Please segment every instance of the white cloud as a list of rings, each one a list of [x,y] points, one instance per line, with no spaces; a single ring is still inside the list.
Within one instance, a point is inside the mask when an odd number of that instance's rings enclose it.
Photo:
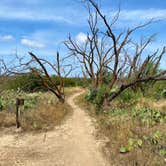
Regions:
[[[15,38],[11,35],[1,35],[0,37],[0,41],[10,41],[14,39]]]
[[[50,10],[46,9],[32,8],[19,8],[19,9],[15,7],[13,8],[9,6],[0,6],[0,19],[12,19],[34,21],[46,21],[61,22],[69,24],[76,24],[81,25],[79,24],[83,22],[85,23],[86,18],[84,18],[86,13],[85,12],[81,12],[80,14],[80,10],[74,10],[74,9],[70,7],[63,8],[53,8]]]
[[[0,14],[0,18],[5,19],[20,19],[25,20],[40,21],[57,21],[62,22],[71,23],[70,20],[69,20],[66,18],[62,16],[58,16],[53,14],[54,15],[46,14],[48,13],[42,14],[40,12],[40,14],[36,12],[26,11],[28,12],[20,11],[16,11],[12,13],[11,12],[7,14],[4,15],[4,14],[1,10]]]
[[[77,25],[78,26],[87,24],[86,20],[87,20],[88,15],[85,9],[84,11],[81,5],[76,8],[73,6],[56,6],[52,6],[47,8],[47,6],[43,8],[41,1],[43,0],[31,0],[24,2],[24,3],[20,0],[20,3],[27,4],[32,3],[41,5],[41,9],[40,6],[38,6],[34,5],[33,8],[28,5],[26,5],[22,8],[18,8],[17,6],[6,5],[2,3],[0,6],[0,19],[19,19],[23,20],[44,21],[56,21],[71,24]],[[158,19],[166,19],[166,9],[163,9],[154,8],[150,9],[146,9],[126,10],[121,10],[120,16],[120,20],[125,21],[125,20],[130,21],[134,21],[136,22],[153,18]],[[110,11],[110,8],[105,8],[103,10],[106,16],[107,15],[114,16],[116,12],[115,10]],[[42,1],[45,2],[44,0]]]
[[[21,40],[21,44],[29,47],[36,48],[44,48],[45,46],[46,45],[40,42],[28,39],[24,38]]]
[[[122,10],[120,14],[120,19],[123,20],[133,20],[135,21],[146,20],[154,18],[155,19],[166,19],[166,9],[149,9],[145,10]]]
[[[85,33],[81,32],[78,34],[77,33],[76,40],[77,44],[84,44],[87,40],[87,35]]]
[[[120,13],[119,17],[119,21],[118,23],[126,25],[127,23],[128,25],[139,24],[141,22],[145,22],[152,19],[157,20],[161,20],[166,21],[166,9],[157,9],[153,8],[155,9],[145,9],[129,10],[121,10]],[[111,18],[115,16],[118,13],[115,11],[110,12],[107,10],[105,10],[104,14],[111,17]]]
[[[153,8],[149,9],[145,9],[127,10],[121,10],[119,16],[118,21],[113,25],[117,27],[115,28],[126,28],[136,26],[147,22],[151,20],[152,18],[155,21],[166,21],[166,9],[158,9]],[[104,13],[108,18],[110,21],[111,19],[111,18],[115,17],[117,13],[117,11],[111,11],[107,9],[103,9]]]

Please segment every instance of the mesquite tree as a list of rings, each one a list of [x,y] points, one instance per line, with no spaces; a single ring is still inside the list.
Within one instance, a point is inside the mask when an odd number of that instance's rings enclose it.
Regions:
[[[114,32],[113,27],[117,22],[119,17],[120,9],[117,13],[111,22],[107,18],[102,12],[97,3],[93,0],[86,0],[87,4],[88,4],[89,18],[88,22],[90,31],[87,35],[87,39],[85,40],[84,44],[81,45],[70,36],[69,35],[68,39],[65,44],[72,54],[72,55],[76,57],[82,66],[84,75],[87,75],[91,80],[92,87],[95,89],[99,88],[103,83],[104,71],[107,70],[111,75],[111,79],[107,85],[110,91],[116,86],[119,87],[110,95],[106,95],[109,99],[110,102],[119,95],[125,90],[129,88],[134,87],[142,83],[152,81],[157,82],[155,81],[166,80],[166,70],[159,70],[157,73],[156,71],[160,64],[161,59],[165,55],[166,51],[166,46],[160,51],[157,49],[155,52],[147,54],[145,51],[154,38],[154,35],[141,40],[140,42],[136,42],[132,36],[133,33],[139,29],[141,29],[153,22],[152,20],[144,24],[139,25],[133,28],[129,28],[125,31],[119,32],[121,33]],[[149,64],[154,64],[150,67],[149,71]]]

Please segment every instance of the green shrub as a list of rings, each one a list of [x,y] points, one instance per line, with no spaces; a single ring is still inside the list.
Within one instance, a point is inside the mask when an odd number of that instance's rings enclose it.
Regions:
[[[160,131],[158,130],[156,131],[150,135],[146,136],[144,136],[144,140],[149,144],[154,145],[160,144],[165,138],[165,135]]]
[[[3,103],[2,98],[0,98],[0,111],[2,111],[4,106]]]
[[[143,143],[142,139],[138,139],[130,138],[128,142],[128,145],[124,146],[123,145],[120,149],[120,153],[126,153],[131,151],[135,149],[136,148],[141,148]]]
[[[166,122],[166,114],[162,113],[159,111],[148,108],[136,109],[136,108],[132,110],[132,113],[133,117],[137,118],[138,119],[143,123],[149,126],[153,126],[154,124],[162,122]]]
[[[162,97],[166,99],[166,89],[164,89],[161,94]]]
[[[96,97],[98,92],[97,89],[91,89],[87,95],[86,94],[85,99],[89,102],[93,103],[93,101],[94,101]]]
[[[135,101],[138,97],[138,94],[134,93],[131,89],[128,89],[124,91],[119,95],[118,99],[123,102],[127,102],[125,103],[130,102],[131,102]]]
[[[31,74],[26,73],[28,74],[25,74],[18,76],[13,77],[5,86],[5,88],[11,90],[11,89],[15,90],[19,89],[26,92],[32,92],[42,90],[43,92],[44,88],[42,84],[42,81],[38,78],[40,77],[34,76],[36,75],[29,73]]]
[[[11,104],[11,102],[5,100],[5,98],[1,97],[0,98],[0,111],[4,110],[5,108]]]
[[[127,116],[128,115],[128,111],[125,109],[116,108],[114,109],[109,110],[111,111],[107,111],[109,115],[110,116],[114,116],[112,117],[117,116]]]
[[[152,97],[156,99],[166,98],[166,85],[165,81],[159,81],[155,83],[153,87],[153,88],[150,89],[148,93],[148,97]]]
[[[108,93],[108,89],[107,86],[104,85],[102,86],[97,89],[91,89],[88,95],[86,95],[85,99],[90,102],[94,104],[96,108],[97,113],[99,111],[100,111],[103,105],[104,101],[105,98],[107,93]]]
[[[95,106],[96,104],[97,109],[100,109],[103,105],[106,93],[108,92],[107,89],[107,87],[103,85],[104,86],[102,86],[98,89],[96,97],[94,101]]]
[[[26,101],[25,99],[24,108],[27,109],[34,108],[36,106],[37,102],[36,100],[32,99],[27,99]]]
[[[166,156],[166,147],[165,149],[161,149],[159,152],[160,155],[162,156]]]

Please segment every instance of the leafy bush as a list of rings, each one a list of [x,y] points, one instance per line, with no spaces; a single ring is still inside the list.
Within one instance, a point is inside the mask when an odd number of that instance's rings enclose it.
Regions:
[[[165,149],[161,149],[159,152],[160,155],[162,156],[166,156],[166,147]]]
[[[132,151],[134,148],[141,147],[143,143],[144,142],[140,139],[138,139],[130,138],[128,142],[128,145],[121,147],[120,150],[121,153],[126,153]]]
[[[10,79],[5,86],[5,90],[6,89],[12,90],[11,89],[15,90],[19,89],[26,92],[32,92],[42,90],[42,91],[45,90],[42,84],[42,82],[38,77],[31,73],[26,73],[28,74],[19,75],[21,76],[16,76]]]
[[[106,93],[108,93],[108,89],[107,86],[104,85],[100,87],[97,89],[93,89],[89,91],[91,92],[87,95],[86,95],[85,99],[90,102],[94,104],[96,107],[97,112],[100,111],[103,105]]]
[[[104,102],[105,96],[108,91],[107,92],[107,87],[105,86],[101,86],[98,90],[96,97],[94,101],[95,106],[96,104],[97,109],[100,109],[102,106]]]
[[[2,111],[4,107],[4,106],[1,96],[0,98],[0,111]]]
[[[96,97],[98,92],[97,89],[91,89],[87,95],[86,94],[85,98],[88,102],[92,102],[93,104],[93,100],[94,101]]]
[[[33,99],[29,99],[25,100],[24,107],[25,109],[34,108],[37,103],[37,100],[36,100],[32,98]]]
[[[128,111],[124,109],[116,108],[114,109],[109,110],[111,111],[107,111],[110,116],[127,116],[128,115]]]
[[[148,97],[152,97],[156,99],[158,99],[165,98],[166,94],[165,90],[166,92],[166,85],[165,81],[159,81],[155,83],[153,87],[153,88],[150,89],[148,93]]]
[[[166,100],[166,89],[164,89],[161,94],[163,98],[165,98]]]
[[[90,90],[89,94],[85,97],[87,101],[91,102],[92,103],[96,106],[97,110],[100,110],[102,107],[106,98],[110,96],[115,92],[116,92],[117,88],[118,87],[114,87],[110,92],[110,90],[107,85],[103,85],[97,89],[94,89]],[[117,98],[120,103],[119,104],[123,103],[127,103],[131,104],[135,103],[136,99],[138,98],[138,94],[136,94],[130,89],[123,91],[118,98]]]
[[[120,94],[119,99],[120,100],[123,102],[131,102],[136,100],[137,98],[137,94],[132,91],[133,90],[128,89],[124,91]]]
[[[138,119],[143,123],[149,126],[152,126],[157,123],[164,122],[166,121],[166,114],[162,113],[159,111],[148,108],[144,108],[140,109],[133,109],[132,112],[133,117],[134,117]]]
[[[157,130],[158,131],[156,131],[149,136],[144,136],[145,141],[151,144],[151,145],[155,145],[159,144],[159,142],[163,140],[164,136],[165,135],[161,132]]]

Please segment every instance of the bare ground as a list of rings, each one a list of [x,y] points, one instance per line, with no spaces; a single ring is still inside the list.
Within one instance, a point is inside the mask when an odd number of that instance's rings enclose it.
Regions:
[[[12,132],[8,132],[0,131],[0,166],[107,166],[109,165],[104,157],[102,152],[102,148],[105,142],[104,140],[96,140],[95,133],[96,135],[96,130],[94,126],[93,119],[81,109],[74,103],[74,99],[81,95],[82,91],[70,96],[67,100],[68,104],[72,107],[74,111],[72,116],[69,116],[67,120],[61,125],[54,128],[54,130],[44,133],[32,134],[34,133],[23,133],[18,131]]]

